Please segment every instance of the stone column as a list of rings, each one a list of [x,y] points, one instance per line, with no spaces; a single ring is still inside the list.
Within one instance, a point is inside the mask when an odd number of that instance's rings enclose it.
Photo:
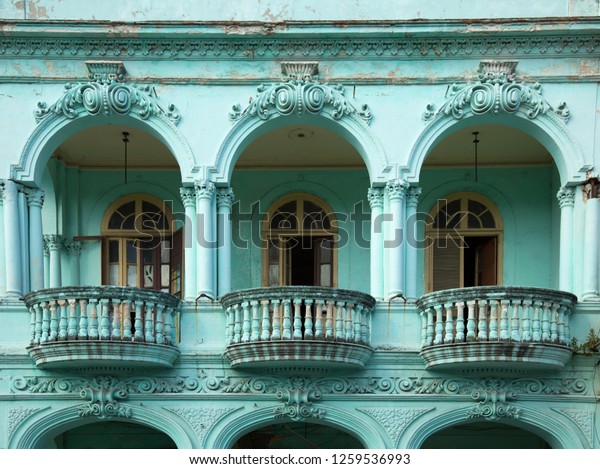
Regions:
[[[4,222],[4,207],[3,205],[4,181],[0,180],[0,233],[2,236],[0,239],[0,298],[6,294],[6,273],[5,250],[5,243],[4,239],[5,235]]]
[[[587,184],[583,194],[587,194],[585,202],[585,224],[583,238],[583,280],[582,301],[597,301],[599,298],[599,286],[598,282],[599,278],[598,266],[600,253],[600,242],[599,238],[600,226],[600,200],[597,186],[598,182],[594,180]]]
[[[44,238],[49,251],[49,288],[57,288],[62,286],[61,269],[61,253],[62,241],[60,235],[50,234],[52,235],[45,235]]]
[[[231,236],[231,209],[234,198],[234,194],[232,188],[221,188],[217,190],[217,239],[218,243],[217,260],[217,291],[219,298],[231,291],[231,253],[232,249]]]
[[[49,274],[50,270],[49,255],[49,249],[46,241],[44,236],[44,239],[44,272],[44,288],[49,288]]]
[[[29,209],[29,250],[30,272],[30,290],[35,291],[44,288],[44,245],[42,221],[42,208],[44,200],[44,192],[39,189],[31,189],[26,191],[27,202]]]
[[[197,293],[197,283],[196,276],[197,262],[196,258],[197,236],[196,194],[194,187],[181,187],[180,194],[185,210],[185,223],[183,240],[184,252],[184,271],[183,275],[184,281],[184,298],[187,300],[194,300]]]
[[[558,192],[557,195],[561,211],[560,216],[560,241],[559,264],[559,288],[564,291],[573,292],[573,218],[575,195],[575,190],[571,187],[561,187]]]
[[[384,238],[383,221],[384,188],[369,188],[368,193],[368,200],[371,208],[370,253],[370,291],[372,296],[376,298],[383,298],[384,292],[383,288],[384,284],[383,279],[383,242]]]
[[[407,206],[406,221],[407,219],[405,240],[406,248],[406,297],[412,299],[416,299],[417,295],[417,288],[418,268],[417,261],[418,248],[416,244],[417,236],[417,211],[418,199],[421,193],[421,187],[409,187],[406,202]]]
[[[14,181],[6,180],[4,183],[3,200],[4,216],[4,234],[6,273],[6,296],[19,297],[23,294],[22,287],[21,237],[20,234],[20,222],[18,200],[18,186]]]
[[[405,270],[404,254],[405,238],[403,230],[405,222],[405,197],[409,184],[403,179],[390,180],[386,185],[386,190],[389,202],[390,212],[390,238],[384,242],[384,255],[389,257],[389,265],[388,270],[389,286],[388,297],[392,297],[404,294],[404,268]]]
[[[68,256],[69,262],[69,277],[67,282],[63,282],[64,285],[75,286],[80,286],[80,258],[82,245],[80,241],[65,241],[64,244],[65,250]]]
[[[213,183],[207,180],[203,180],[195,183],[196,195],[197,235],[197,295],[204,294],[212,298],[215,298],[214,265],[214,256],[213,249],[215,245],[214,226],[214,201],[215,187]]]

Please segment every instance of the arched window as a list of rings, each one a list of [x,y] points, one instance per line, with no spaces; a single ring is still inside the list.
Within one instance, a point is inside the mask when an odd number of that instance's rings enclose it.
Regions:
[[[336,242],[337,228],[335,216],[330,208],[322,201],[306,194],[293,194],[278,200],[270,209],[262,227],[262,237],[264,241],[263,258],[263,286],[299,285],[336,286],[337,281],[336,264]]]
[[[105,214],[102,225],[103,245],[103,283],[109,285],[136,287],[163,291],[181,296],[182,256],[181,231],[173,232],[173,219],[171,213],[162,201],[146,195],[131,195],[119,199],[110,206]]]
[[[476,193],[463,193],[451,195],[439,201],[430,213],[432,222],[427,225],[427,237],[429,246],[426,251],[426,291],[435,291],[454,288],[489,285],[497,285],[501,283],[501,262],[503,226],[500,216],[494,205],[487,199]]]

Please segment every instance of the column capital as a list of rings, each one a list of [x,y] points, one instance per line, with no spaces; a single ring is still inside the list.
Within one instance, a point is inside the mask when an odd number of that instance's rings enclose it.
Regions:
[[[81,254],[82,245],[81,241],[75,241],[73,240],[69,241],[65,240],[63,244],[68,255],[77,256]]]
[[[25,188],[24,191],[26,198],[28,206],[35,206],[41,208],[43,205],[45,197],[45,193],[42,189],[34,188]]]
[[[387,182],[386,186],[386,190],[389,200],[401,199],[405,197],[407,191],[410,186],[406,180],[402,179],[395,179]]]
[[[368,189],[368,193],[367,197],[371,208],[372,209],[376,207],[383,207],[384,197],[384,188],[376,188],[372,187]]]
[[[193,187],[180,187],[180,194],[184,207],[195,207],[196,199],[196,189]]]
[[[412,187],[409,187],[407,193],[407,206],[412,207],[416,207],[418,204],[418,200],[421,194],[423,188],[416,186]]]
[[[575,189],[572,187],[565,187],[560,188],[556,195],[559,202],[560,208],[569,207],[574,206],[575,198]]]
[[[228,207],[230,208],[232,204],[235,199],[234,191],[229,187],[225,188],[218,188],[216,191],[217,207]]]
[[[44,235],[44,243],[46,244],[49,251],[56,251],[61,249],[62,245],[62,236],[55,234],[51,234],[47,235]]]
[[[2,200],[7,203],[16,202],[19,189],[18,184],[11,180],[0,180],[0,195],[2,196]]]
[[[212,199],[215,192],[215,185],[211,181],[204,179],[206,180],[196,181],[194,185],[196,192],[196,196],[198,200],[203,199]]]

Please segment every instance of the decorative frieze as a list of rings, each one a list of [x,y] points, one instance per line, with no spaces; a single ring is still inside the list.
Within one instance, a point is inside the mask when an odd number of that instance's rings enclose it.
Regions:
[[[10,441],[11,437],[22,422],[32,415],[43,410],[47,409],[49,407],[24,407],[20,406],[15,408],[11,408],[8,410],[7,423],[7,440]]]
[[[198,438],[199,442],[203,447],[209,431],[214,427],[217,422],[227,415],[241,408],[239,407],[235,408],[203,407],[165,407],[165,409],[176,414],[186,421],[194,430]]]
[[[385,428],[385,429],[394,443],[394,447],[398,447],[402,435],[409,425],[420,416],[436,408],[432,407],[426,408],[409,407],[405,408],[384,408],[358,408],[358,410],[370,416]]]
[[[591,448],[593,446],[593,428],[594,412],[582,409],[572,408],[553,408],[553,410],[566,416],[577,425],[585,436]]]
[[[462,119],[466,113],[471,113],[476,115],[505,113],[514,114],[523,107],[528,118],[533,119],[542,114],[552,113],[566,122],[570,116],[566,103],[562,102],[556,107],[551,106],[542,95],[541,85],[537,83],[530,84],[525,82],[517,83],[515,72],[517,61],[494,61],[486,60],[480,62],[477,78],[474,83],[452,84],[446,100],[437,110],[434,104],[428,104],[423,115],[424,120],[428,121],[439,115],[451,116],[456,119]]]

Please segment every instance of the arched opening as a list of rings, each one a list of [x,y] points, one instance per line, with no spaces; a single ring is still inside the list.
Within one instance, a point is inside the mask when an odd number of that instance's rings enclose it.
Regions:
[[[65,431],[52,438],[47,438],[41,443],[44,448],[71,449],[178,449],[172,438],[157,429],[136,423],[117,421],[108,421],[87,424],[75,427]]]
[[[312,423],[290,422],[262,427],[240,437],[233,446],[234,449],[364,449],[364,445],[356,438],[348,433],[333,427]]]
[[[550,444],[542,437],[530,431],[502,423],[492,422],[472,422],[455,425],[444,429],[431,435],[423,442],[421,449],[547,449],[551,448]]]

